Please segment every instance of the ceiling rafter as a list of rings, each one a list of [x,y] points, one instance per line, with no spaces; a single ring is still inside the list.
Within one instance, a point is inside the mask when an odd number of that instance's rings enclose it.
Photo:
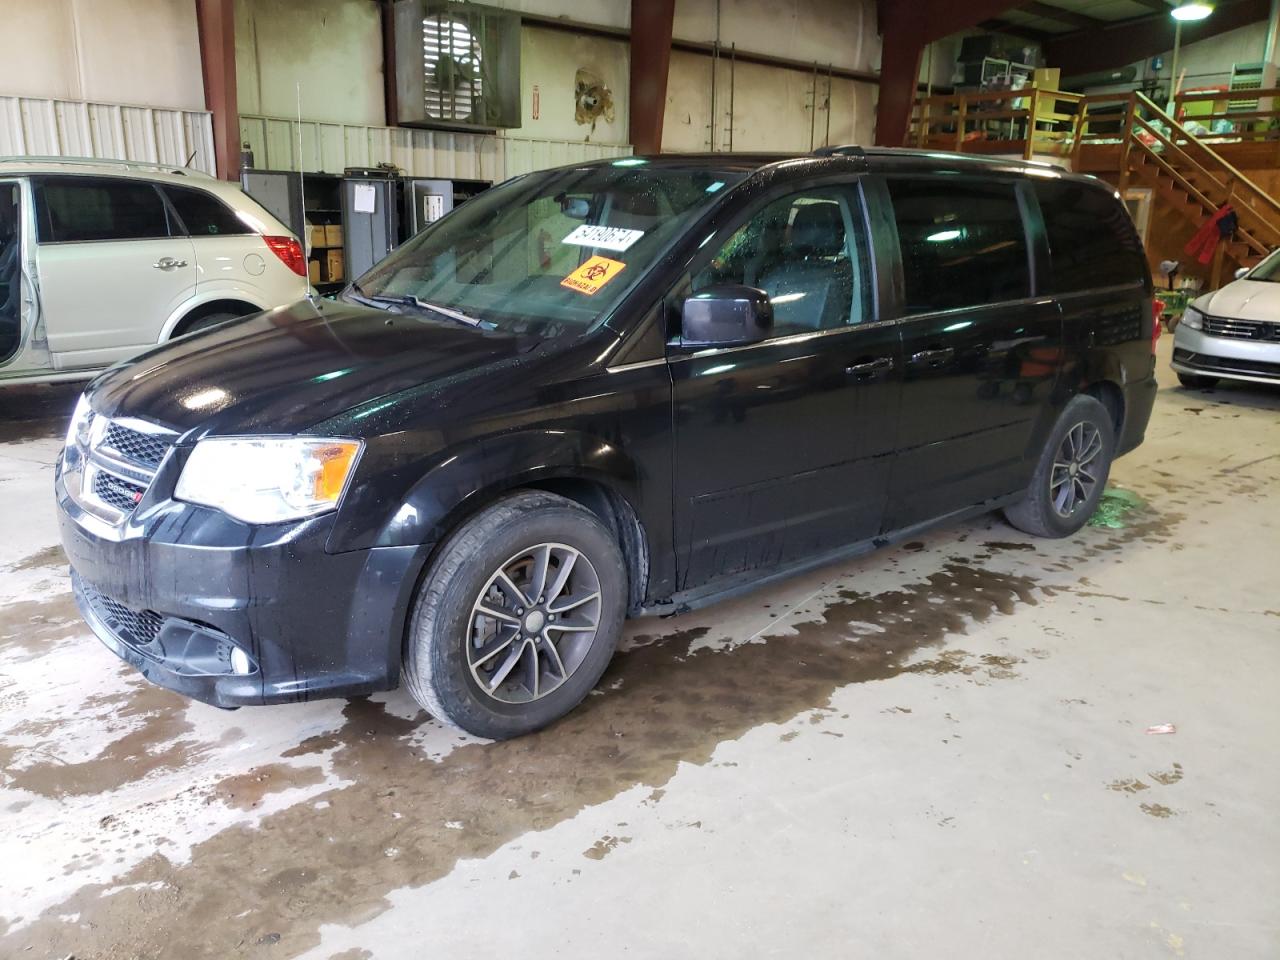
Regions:
[[[975,26],[989,31],[1013,36],[1019,38],[1043,43],[1056,38],[1065,34],[1057,34],[999,19],[993,19],[980,22]]]

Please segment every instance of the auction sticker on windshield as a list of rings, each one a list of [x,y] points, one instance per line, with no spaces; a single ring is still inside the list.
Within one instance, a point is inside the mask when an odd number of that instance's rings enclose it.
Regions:
[[[592,257],[560,281],[560,285],[588,295],[593,295],[625,269],[626,264],[597,255]]]
[[[580,224],[563,239],[562,243],[605,249],[621,252],[625,251],[644,235],[644,231],[632,229],[585,224]]]

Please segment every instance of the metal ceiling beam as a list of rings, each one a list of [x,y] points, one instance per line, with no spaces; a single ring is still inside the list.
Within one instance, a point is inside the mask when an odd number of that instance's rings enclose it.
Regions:
[[[1104,25],[1107,21],[1069,10],[1036,0],[1022,4],[1019,8],[1022,12],[1067,25],[1079,28],[1096,28]]]
[[[1171,7],[1165,0],[1133,0],[1138,4],[1146,7],[1154,11],[1167,14]]]
[[[1060,68],[1063,76],[1072,76],[1110,69],[1165,53],[1173,48],[1174,21],[1167,13],[1168,7],[1161,4],[1165,13],[1117,23],[1095,30],[1079,31],[1048,40],[1043,51],[1048,65]],[[1267,20],[1272,0],[1237,0],[1230,3],[1220,3],[1209,18],[1196,22],[1184,22],[1182,28],[1182,45],[1212,37],[1240,27]]]

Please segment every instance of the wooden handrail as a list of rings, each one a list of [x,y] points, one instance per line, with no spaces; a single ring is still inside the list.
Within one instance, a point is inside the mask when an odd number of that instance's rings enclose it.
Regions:
[[[1280,218],[1280,204],[1251,180],[1238,170],[1219,154],[1202,143],[1186,130],[1184,126],[1169,116],[1141,92],[1135,92],[1136,101],[1172,130],[1182,135],[1188,143],[1194,143],[1196,147],[1210,155],[1237,184],[1246,186],[1251,193]]]
[[[1185,92],[1177,94],[1175,98],[1175,103],[1212,101],[1217,100],[1245,100],[1280,96],[1280,87],[1255,89],[1193,92]]]

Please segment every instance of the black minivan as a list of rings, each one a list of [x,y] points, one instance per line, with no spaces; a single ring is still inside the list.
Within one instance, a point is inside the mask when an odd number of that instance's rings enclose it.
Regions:
[[[1104,183],[1043,165],[904,151],[836,148],[801,157],[731,155],[630,157],[519,176],[471,200],[413,239],[331,301],[306,301],[195,333],[98,377],[78,404],[54,481],[79,609],[108,647],[157,683],[223,708],[369,693],[404,683],[436,718],[484,737],[507,738],[543,727],[572,709],[602,676],[626,616],[683,610],[799,570],[909,537],[928,526],[1000,508],[1016,528],[1051,538],[1075,533],[1097,506],[1112,459],[1141,443],[1155,397],[1151,280],[1142,248],[1119,196]]]

